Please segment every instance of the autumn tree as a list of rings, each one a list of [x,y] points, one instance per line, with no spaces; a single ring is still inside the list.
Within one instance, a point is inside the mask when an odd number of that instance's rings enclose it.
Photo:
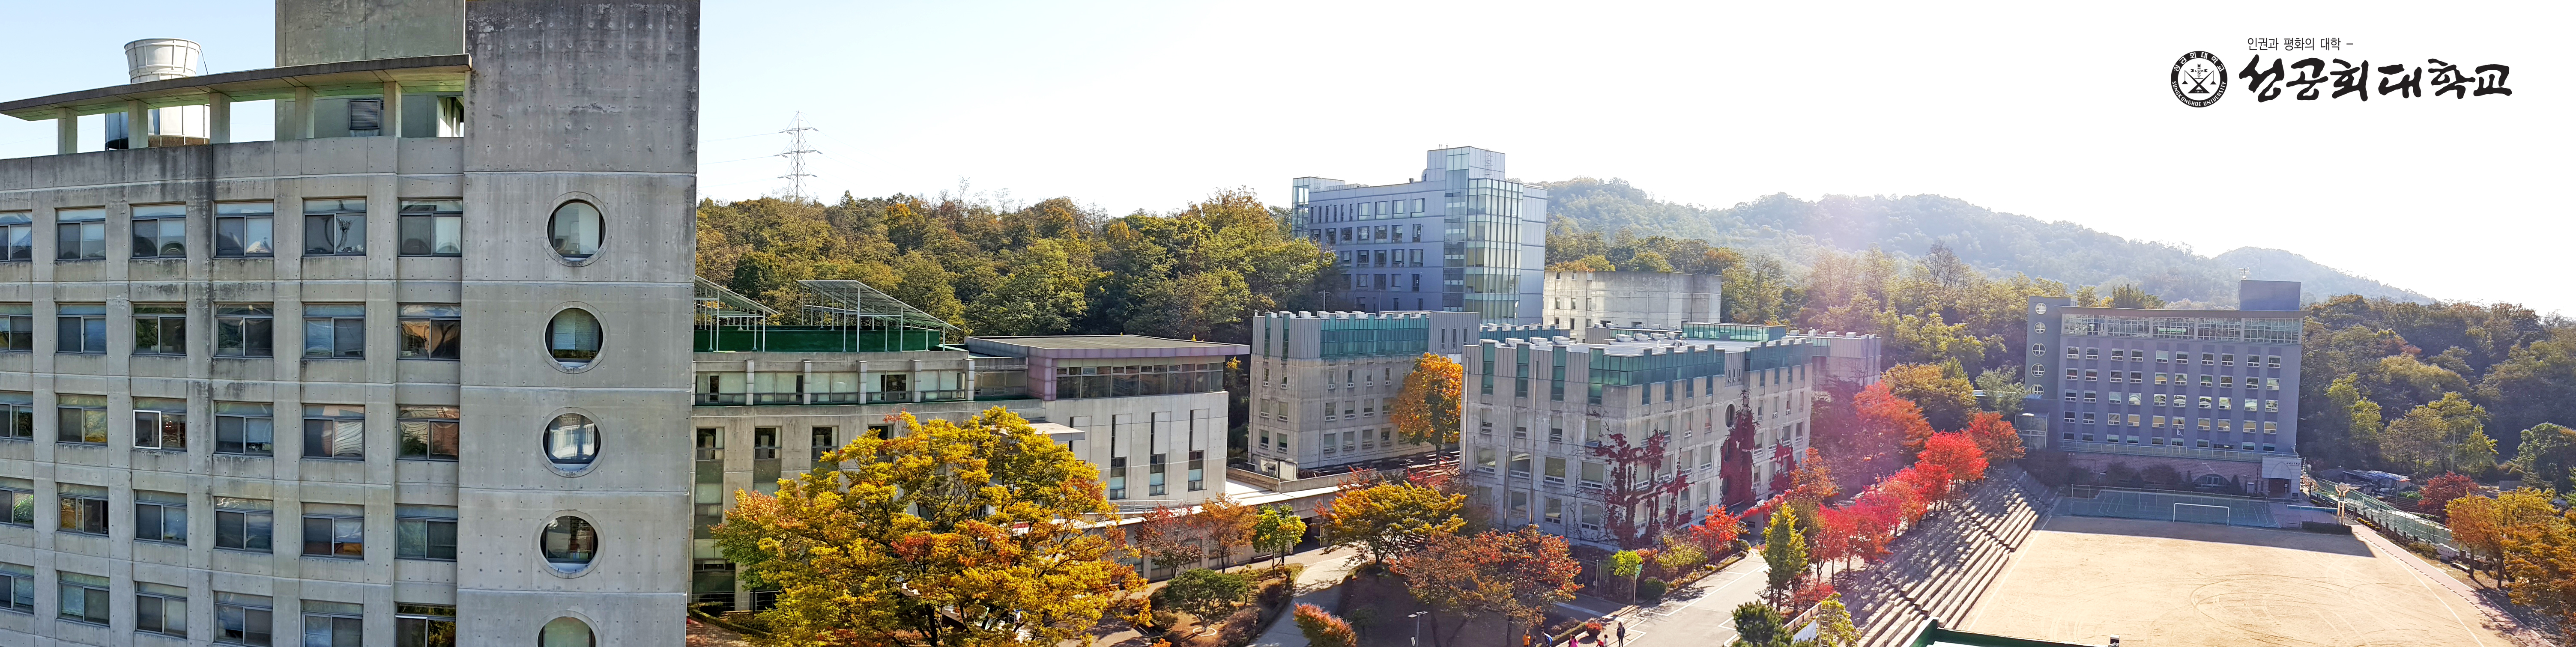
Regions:
[[[1724,504],[1711,504],[1700,521],[1684,529],[1688,538],[1696,544],[1711,558],[1723,556],[1744,529],[1740,518],[1728,512]]]
[[[1488,531],[1472,536],[1447,535],[1434,539],[1420,551],[1408,554],[1394,565],[1395,572],[1404,577],[1414,596],[1425,604],[1458,612],[1464,621],[1483,614],[1504,617],[1516,636],[1536,628],[1553,605],[1573,599],[1583,565],[1572,557],[1566,540],[1529,525],[1513,532]]]
[[[2576,520],[2557,516],[2541,522],[2508,525],[2503,538],[2504,586],[2512,601],[2561,621],[2562,639],[2576,639]]]
[[[1796,523],[1794,514],[1786,514],[1785,510],[1772,515],[1766,531],[1762,554],[1768,569],[1768,589],[1776,604],[1786,599],[1790,590],[1804,574],[1808,561],[1806,542]]]
[[[1936,466],[1954,481],[1973,481],[1982,479],[1989,464],[1986,452],[1965,434],[1956,432],[1937,434],[1929,440],[1918,458],[1918,466],[1930,465]]]
[[[1635,580],[1643,573],[1644,557],[1638,550],[1619,550],[1606,557],[1604,564],[1608,573],[1629,585],[1631,601],[1635,602]]]
[[[1320,516],[1324,527],[1324,543],[1334,546],[1357,546],[1367,550],[1373,562],[1382,563],[1407,551],[1416,549],[1441,536],[1452,535],[1465,526],[1467,521],[1459,514],[1465,509],[1465,496],[1446,494],[1414,484],[1398,482],[1345,486]]]
[[[1813,622],[1819,629],[1815,639],[1817,647],[1852,647],[1858,644],[1863,635],[1855,625],[1850,612],[1838,593],[1829,597],[1818,605],[1817,617]]]
[[[2419,509],[2437,517],[2446,514],[2448,502],[2476,491],[2478,487],[2474,480],[2456,473],[2446,473],[2424,483],[2419,492]]]
[[[1888,382],[1883,381],[1864,388],[1855,397],[1855,407],[1858,419],[1859,449],[1881,453],[1899,452],[1906,457],[1919,452],[1922,446],[1936,431],[1923,414],[1922,408],[1913,401],[1894,394]]]
[[[1186,510],[1165,505],[1158,505],[1145,512],[1132,530],[1132,546],[1160,569],[1167,571],[1201,564],[1208,556],[1208,550]]]
[[[1308,525],[1291,507],[1280,505],[1261,508],[1253,525],[1252,542],[1255,550],[1273,552],[1283,564],[1286,557],[1304,537]]]
[[[2022,458],[2025,451],[2020,433],[2003,414],[1992,412],[1979,412],[1972,418],[1968,427],[1962,430],[1984,454],[1990,463]]]
[[[2522,488],[2493,497],[2471,496],[2456,499],[2447,507],[2449,524],[2454,541],[2472,554],[2486,558],[2492,574],[2500,581],[2508,581],[2516,575],[2506,567],[2518,549],[2535,545],[2527,542],[2530,536],[2551,524],[2559,522],[2559,514],[2552,503],[2555,493],[2534,488]]]
[[[1399,436],[1408,442],[1447,446],[1457,442],[1461,426],[1463,366],[1443,355],[1427,352],[1416,359],[1413,371],[1407,376],[1390,412],[1390,418]]]
[[[2458,545],[2467,556],[2471,566],[2467,569],[2474,579],[2481,565],[2485,566],[2491,577],[2502,578],[2502,560],[2503,524],[2496,499],[2474,495],[2452,499],[2444,506],[2444,518],[2454,544]]]
[[[1206,540],[1219,561],[1220,568],[1232,565],[1231,560],[1237,549],[1252,543],[1257,511],[1231,497],[1221,495],[1201,504],[1196,513],[1186,519],[1198,536]]]
[[[712,532],[724,557],[740,565],[751,586],[778,591],[775,606],[758,615],[771,632],[758,640],[771,645],[892,645],[925,643],[948,647],[1051,647],[1084,636],[1103,615],[1144,582],[1114,554],[1112,543],[1091,527],[1117,511],[1104,496],[1097,469],[1030,427],[1023,419],[997,407],[961,423],[903,417],[909,433],[884,439],[865,434],[814,462],[817,467],[782,483],[774,496],[748,490],[735,493],[736,505]]]
[[[1975,388],[1968,378],[1954,369],[1935,364],[1900,364],[1884,370],[1880,384],[1887,385],[1891,394],[1917,404],[1928,425],[1944,429],[1960,429],[1969,423],[1971,415],[1980,410],[1973,395]],[[1919,449],[1919,438],[1908,436],[1908,450]]]

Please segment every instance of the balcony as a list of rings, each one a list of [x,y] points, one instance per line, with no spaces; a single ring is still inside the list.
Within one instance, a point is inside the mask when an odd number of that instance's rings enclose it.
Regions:
[[[857,392],[819,392],[810,394],[812,396],[811,403],[819,405],[829,404],[833,405],[858,404],[864,400],[864,394]]]
[[[866,394],[867,403],[872,404],[907,403],[914,401],[911,392],[894,391],[890,392],[879,392]]]
[[[751,395],[752,404],[761,405],[791,405],[803,403],[802,394],[796,393],[757,393]]]
[[[957,401],[968,399],[968,391],[961,389],[952,389],[950,390],[925,390],[919,392],[919,401],[926,402]]]

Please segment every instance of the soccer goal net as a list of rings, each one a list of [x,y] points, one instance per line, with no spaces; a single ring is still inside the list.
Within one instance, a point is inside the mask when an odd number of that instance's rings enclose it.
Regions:
[[[2232,508],[2226,506],[2183,503],[2173,503],[2172,520],[2178,522],[2208,523],[2222,525],[2228,525],[2231,521]]]

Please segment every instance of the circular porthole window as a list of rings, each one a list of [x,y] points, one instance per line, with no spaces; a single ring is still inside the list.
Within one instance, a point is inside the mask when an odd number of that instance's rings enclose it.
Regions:
[[[597,537],[595,529],[587,520],[572,515],[563,515],[555,518],[548,523],[541,534],[541,552],[549,565],[559,573],[569,574],[581,572],[590,565],[597,552]]]
[[[568,413],[557,417],[550,422],[544,432],[544,448],[547,459],[554,469],[566,475],[577,475],[588,470],[596,459],[600,437],[596,424],[585,415]]]
[[[589,626],[580,620],[569,617],[559,617],[543,625],[537,640],[538,647],[596,647],[596,640]]]
[[[588,202],[568,200],[556,209],[549,221],[548,236],[557,254],[567,261],[586,261],[599,251],[603,235],[603,218],[599,210]]]
[[[558,312],[548,324],[544,334],[549,354],[560,365],[567,368],[583,368],[596,359],[602,340],[602,331],[598,320],[589,312],[575,308]]]

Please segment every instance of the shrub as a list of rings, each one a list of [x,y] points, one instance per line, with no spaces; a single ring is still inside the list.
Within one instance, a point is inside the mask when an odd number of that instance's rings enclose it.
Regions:
[[[1296,621],[1301,631],[1307,638],[1311,647],[1356,647],[1356,634],[1346,622],[1321,608],[1310,604],[1298,604],[1295,611]]]
[[[1249,644],[1257,638],[1261,623],[1261,614],[1259,609],[1246,607],[1238,610],[1225,618],[1218,637],[1220,644],[1226,647],[1242,647]]]
[[[1666,591],[1669,585],[1664,580],[1649,577],[1644,579],[1639,585],[1637,593],[1640,600],[1647,601],[1659,600]]]
[[[1219,616],[1244,602],[1251,594],[1251,579],[1242,575],[1223,573],[1205,569],[1193,569],[1180,573],[1153,596],[1157,606],[1187,613],[1204,618]]]

